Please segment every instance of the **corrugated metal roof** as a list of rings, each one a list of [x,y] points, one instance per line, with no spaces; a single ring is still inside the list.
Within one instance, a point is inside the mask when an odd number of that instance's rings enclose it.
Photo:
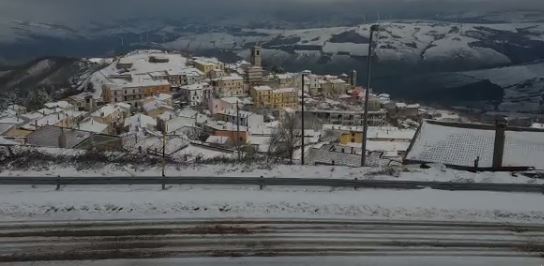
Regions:
[[[503,157],[503,167],[516,167],[523,166],[534,167],[538,169],[544,169],[544,132],[531,132],[509,131],[505,131],[505,141]]]
[[[418,133],[413,141],[412,146],[405,158],[410,161],[441,163],[448,165],[466,167],[473,167],[475,161],[479,156],[479,167],[484,168],[491,168],[493,163],[493,154],[495,135],[495,131],[487,129],[465,128],[440,124],[431,123],[424,121]]]
[[[412,143],[411,147],[405,159],[409,162],[422,162],[441,163],[452,166],[473,168],[475,160],[479,157],[478,168],[493,168],[493,160],[495,145],[496,130],[494,125],[486,125],[451,123],[432,121],[424,121]],[[544,169],[544,130],[524,128],[507,127],[504,134],[504,145],[501,169],[518,168],[529,168]]]

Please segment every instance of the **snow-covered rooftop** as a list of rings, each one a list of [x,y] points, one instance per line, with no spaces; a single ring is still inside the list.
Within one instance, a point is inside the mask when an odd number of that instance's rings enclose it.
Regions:
[[[23,114],[22,113],[21,117],[31,120],[37,119],[44,116],[42,113],[38,112],[31,112]]]
[[[95,118],[89,117],[80,122],[77,129],[84,131],[94,132],[95,133],[103,133],[107,130],[108,126],[109,125],[96,120]]]
[[[415,136],[416,130],[412,129],[403,129],[395,127],[379,126],[381,127],[369,126],[367,132],[369,140],[374,139],[393,139],[409,141]],[[362,132],[364,127],[360,126],[348,126],[338,125],[326,124],[322,126],[324,130],[337,130],[353,132]]]
[[[209,120],[211,121],[207,121],[206,126],[207,126],[215,130],[224,131],[237,131],[238,129],[237,125],[233,123],[221,121]],[[239,126],[239,131],[242,132],[246,132],[247,130],[248,129],[244,126]]]
[[[254,90],[259,91],[269,91],[273,89],[269,86],[263,85],[265,86],[254,86]]]
[[[24,121],[14,116],[6,116],[4,117],[0,117],[0,123],[9,124],[16,124]]]
[[[181,86],[180,89],[192,91],[201,90],[205,89],[210,85],[207,83],[203,82],[201,83],[197,83],[189,85]]]
[[[275,76],[279,79],[283,80],[295,78],[300,74],[297,73],[284,73],[280,74],[275,74]]]
[[[7,139],[1,136],[0,137],[0,145],[17,145],[18,143],[14,141],[10,140]]]
[[[406,159],[412,161],[417,161],[441,163],[448,165],[467,167],[473,167],[475,161],[479,156],[479,167],[486,168],[491,168],[493,164],[493,155],[495,135],[495,131],[491,129],[483,129],[459,127],[452,125],[439,124],[428,121],[424,121],[420,128],[419,134],[414,139],[411,150],[409,150]]]
[[[0,135],[14,127],[14,125],[10,123],[0,123]]]
[[[177,116],[165,122],[166,127],[166,131],[169,133],[174,132],[182,128],[187,127],[194,127],[196,126],[196,122],[194,118],[185,117]]]
[[[191,144],[183,149],[179,151],[174,155],[177,157],[188,157],[186,159],[199,157],[203,159],[208,159],[222,157],[231,157],[234,155],[231,151],[215,149],[211,147],[207,147],[204,145]]]
[[[206,140],[206,143],[217,144],[224,145],[228,143],[229,139],[228,137],[224,136],[219,136],[211,135],[213,136],[209,136]]]
[[[163,143],[163,137],[150,134],[143,134],[140,132],[134,132],[123,137],[123,147],[130,151],[135,152],[139,152],[141,147],[142,152],[146,152],[159,154],[162,153]],[[170,155],[177,152],[181,150],[189,145],[189,141],[186,136],[168,136],[166,139],[165,154]]]
[[[200,71],[191,66],[187,66],[187,59],[179,54],[171,54],[156,50],[139,50],[127,54],[103,69],[92,74],[88,81],[93,85],[94,91],[93,98],[97,99],[102,96],[102,86],[107,85],[113,88],[168,85],[170,84],[164,77],[175,75],[203,75]]]
[[[143,108],[143,110],[147,113],[160,109],[164,109],[173,111],[174,109],[173,107],[162,101],[157,100],[154,100],[144,103]]]
[[[155,119],[149,116],[142,114],[136,114],[136,115],[129,117],[125,119],[124,126],[130,128],[130,131],[134,131],[135,129],[142,128],[152,128],[156,127],[157,123]]]
[[[478,168],[492,168],[495,145],[496,130],[494,126],[484,125],[476,125],[445,123],[426,120],[422,125],[419,133],[414,140],[406,158],[409,161],[442,163],[449,165],[467,167],[474,167],[475,161],[479,156]],[[505,133],[502,163],[501,167],[508,168],[520,168],[533,167],[539,169],[544,169],[544,131],[536,129],[511,128],[507,128]]]
[[[538,169],[544,169],[544,132],[534,132],[512,131],[505,131],[505,138],[503,158],[503,167],[516,167],[523,166],[534,167]]]
[[[73,109],[74,107],[74,106],[66,101],[59,101],[55,102],[49,102],[44,104],[45,107],[49,109],[54,109],[58,108],[65,109]]]
[[[295,89],[293,88],[281,88],[273,90],[273,93],[290,93],[295,92]]]
[[[92,116],[97,117],[107,117],[114,113],[117,109],[117,107],[113,104],[109,104],[102,106],[102,107],[91,114]]]
[[[243,77],[235,73],[233,73],[227,76],[221,77],[214,80],[234,81],[238,81],[243,80]]]

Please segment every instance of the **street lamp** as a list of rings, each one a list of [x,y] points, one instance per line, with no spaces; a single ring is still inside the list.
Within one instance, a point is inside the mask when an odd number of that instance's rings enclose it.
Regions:
[[[368,50],[367,81],[367,87],[365,92],[363,121],[362,146],[361,167],[364,167],[366,164],[366,151],[367,143],[368,121],[368,106],[371,83],[372,65],[373,41],[373,36],[375,32],[379,31],[379,25],[375,24],[376,25],[371,25],[370,29],[369,44]]]
[[[304,89],[305,91],[305,78],[306,76],[311,74],[311,71],[307,70],[306,70],[301,73],[302,82],[302,87],[301,108],[301,135],[302,133],[301,140],[301,165],[304,165],[305,163],[304,155],[305,151],[305,135],[304,114],[304,110],[305,94]]]

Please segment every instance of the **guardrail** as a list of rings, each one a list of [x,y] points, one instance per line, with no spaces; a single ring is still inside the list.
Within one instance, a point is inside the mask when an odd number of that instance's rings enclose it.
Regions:
[[[56,185],[58,190],[60,186],[73,185],[162,185],[163,189],[167,185],[252,185],[259,186],[261,190],[265,186],[316,186],[340,188],[351,188],[355,189],[362,188],[389,189],[418,189],[429,188],[441,190],[462,191],[482,191],[517,192],[544,193],[544,185],[532,184],[502,183],[465,183],[422,181],[371,180],[347,179],[313,178],[281,178],[247,177],[0,177],[0,185]]]

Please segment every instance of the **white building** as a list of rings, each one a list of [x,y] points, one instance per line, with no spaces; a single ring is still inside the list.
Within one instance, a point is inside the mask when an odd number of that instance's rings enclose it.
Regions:
[[[183,86],[180,89],[181,100],[185,102],[192,107],[199,106],[204,103],[209,99],[211,90],[208,83],[195,83],[195,84]]]
[[[136,115],[126,118],[124,123],[124,127],[129,131],[139,131],[144,128],[153,130],[155,129],[157,125],[157,121],[153,118],[149,116],[142,114],[136,114]]]

